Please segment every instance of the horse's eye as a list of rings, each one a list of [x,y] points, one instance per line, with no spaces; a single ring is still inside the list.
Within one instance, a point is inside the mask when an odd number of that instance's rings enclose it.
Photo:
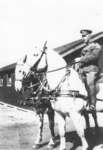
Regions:
[[[19,73],[21,73],[21,70],[19,70]]]

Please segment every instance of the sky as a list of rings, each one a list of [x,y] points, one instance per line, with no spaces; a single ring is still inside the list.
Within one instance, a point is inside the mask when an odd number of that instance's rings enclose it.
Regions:
[[[80,38],[81,38],[80,31],[80,30],[85,28],[90,29],[95,33],[103,31],[103,0],[0,0],[0,67],[16,62],[19,58],[33,50],[35,46],[42,48],[45,41],[47,40],[48,42],[47,44],[48,48],[52,49],[67,43],[71,42]]]

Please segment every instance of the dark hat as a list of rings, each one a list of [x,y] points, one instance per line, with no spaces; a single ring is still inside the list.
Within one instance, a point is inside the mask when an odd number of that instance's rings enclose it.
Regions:
[[[81,32],[80,33],[83,35],[87,35],[92,33],[92,30],[84,29],[83,29],[79,31]]]

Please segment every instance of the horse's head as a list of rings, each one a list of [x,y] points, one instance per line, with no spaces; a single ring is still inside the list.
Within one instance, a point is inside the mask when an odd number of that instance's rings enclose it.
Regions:
[[[22,60],[21,58],[17,63],[16,65],[15,72],[15,90],[17,91],[21,91],[22,87],[22,82],[25,75],[25,66],[24,68],[25,64]]]
[[[38,61],[40,61],[40,60],[43,55],[44,51],[40,51],[42,50],[36,48],[32,54],[30,53],[23,58],[18,61],[16,65],[15,72],[15,87],[16,91],[21,91],[22,89],[23,83],[23,79],[27,77],[28,77],[29,73],[31,72],[31,68],[35,68],[36,64],[37,66]]]

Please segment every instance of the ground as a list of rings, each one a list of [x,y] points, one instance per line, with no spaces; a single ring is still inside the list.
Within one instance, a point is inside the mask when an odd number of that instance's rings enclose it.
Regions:
[[[8,105],[4,103],[0,103],[0,150],[33,150],[33,148],[32,147],[36,138],[38,127],[37,117],[36,117],[34,112],[29,110],[21,109],[20,109],[17,107],[13,107],[12,105]],[[66,143],[67,150],[71,149],[72,150],[81,150],[80,141],[80,140],[75,131],[75,129],[70,119],[67,119],[67,131],[66,135],[67,145]],[[98,113],[98,120],[100,128],[98,129],[100,129],[97,135],[96,136],[93,134],[86,134],[86,137],[90,147],[90,150],[92,150],[96,145],[103,144],[103,115],[102,113]],[[49,131],[47,118],[45,115],[45,120],[43,141],[39,149],[40,150],[46,150],[47,148],[47,144],[49,140],[50,136],[50,131]],[[59,148],[59,141],[57,125],[55,126],[56,140],[56,145],[54,149],[54,150],[58,150]],[[94,127],[93,129],[94,124],[92,118],[91,119],[91,131],[94,131]]]

